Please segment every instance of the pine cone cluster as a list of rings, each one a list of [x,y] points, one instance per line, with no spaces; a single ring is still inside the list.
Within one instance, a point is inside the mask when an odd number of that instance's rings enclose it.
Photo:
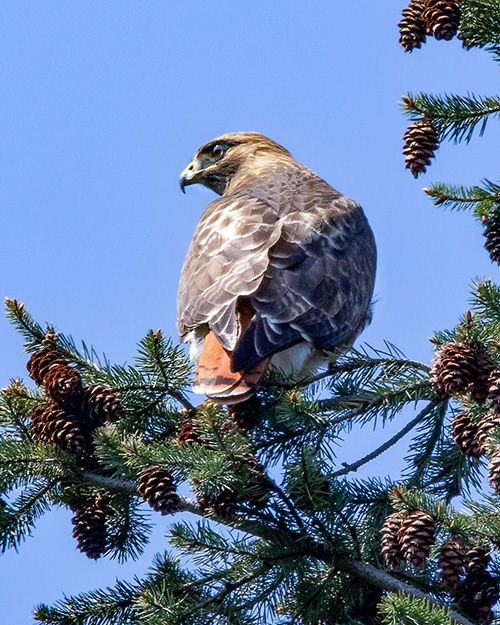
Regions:
[[[109,388],[97,385],[83,387],[81,377],[76,369],[68,365],[63,356],[53,346],[43,348],[33,354],[27,364],[28,373],[38,386],[43,385],[47,396],[53,402],[47,407],[35,406],[32,411],[32,425],[35,435],[43,440],[49,441],[64,449],[74,452],[85,452],[90,450],[93,430],[108,421],[115,421],[123,416],[123,407],[120,401]]]
[[[88,450],[91,443],[91,431],[83,425],[78,416],[52,403],[49,407],[35,406],[32,410],[31,418],[33,431],[37,437],[42,440],[49,441],[67,451],[75,453],[83,453]]]
[[[228,413],[232,416],[233,422],[237,428],[245,432],[256,426],[260,420],[261,414],[260,402],[256,396],[253,395],[245,401],[238,403],[228,407]]]
[[[455,442],[466,455],[477,458],[485,454],[489,456],[489,463],[488,467],[490,483],[496,492],[500,494],[500,449],[491,453],[488,446],[492,433],[500,428],[500,369],[496,368],[485,346],[478,343],[471,345],[464,343],[449,343],[441,346],[438,351],[430,375],[430,380],[434,391],[444,398],[469,392],[472,399],[482,404],[489,402],[478,421],[473,420],[466,409],[455,417],[452,431]]]
[[[460,20],[460,9],[459,0],[411,0],[409,6],[402,11],[403,18],[399,24],[400,38],[400,43],[404,48],[406,52],[410,52],[415,48],[420,48],[425,41],[427,36],[433,36],[437,39],[451,40],[457,33]]]
[[[491,608],[499,600],[499,589],[498,582],[492,577],[490,573],[486,570],[491,560],[490,556],[485,548],[475,548],[468,551],[467,555],[466,568],[467,574],[463,583],[459,586],[455,597],[458,609],[462,611],[479,623],[490,623],[493,617]]]
[[[177,511],[180,499],[176,492],[176,488],[171,475],[159,466],[152,466],[141,473],[138,481],[137,488],[142,497],[155,511],[159,512],[163,515],[172,514]]]
[[[390,514],[386,519],[381,530],[382,537],[381,542],[381,548],[386,564],[393,569],[405,560],[417,568],[423,565],[429,555],[431,548],[435,541],[435,524],[433,518],[428,514],[420,510],[412,510],[414,511],[397,512]]]
[[[108,501],[106,497],[98,496],[96,498],[88,502],[81,508],[74,510],[75,514],[72,520],[72,524],[74,525],[73,536],[76,540],[78,549],[90,558],[96,560],[103,554],[106,549],[106,525],[107,507]]]
[[[211,499],[206,496],[197,497],[198,504],[203,511],[210,509],[223,520],[232,521],[236,518],[237,506],[238,501],[236,492],[231,489],[224,489],[218,496],[213,499]]]
[[[500,413],[489,411],[481,417],[478,423],[473,422],[466,410],[465,411],[456,416],[453,422],[453,429],[452,431],[454,439],[464,453],[471,457],[478,458],[487,453],[487,446],[491,435],[494,430],[500,427]],[[492,482],[498,482],[500,476],[497,476],[497,468],[498,461],[495,453],[490,456],[490,478],[492,478]]]
[[[439,137],[430,119],[422,118],[410,124],[403,138],[405,142],[403,149],[403,153],[405,157],[406,168],[410,169],[413,176],[417,178],[420,173],[424,173],[439,146]]]
[[[457,415],[453,423],[453,436],[455,441],[466,455],[477,458],[485,454],[489,455],[488,471],[490,483],[496,492],[500,494],[500,448],[489,454],[487,445],[493,430],[500,428],[500,413],[489,411],[481,418],[477,424],[473,422],[465,411]]]
[[[438,395],[445,398],[470,392],[472,399],[483,404],[488,396],[490,383],[489,378],[494,368],[494,364],[485,347],[481,343],[470,344],[463,342],[455,342],[441,345],[436,354],[430,374],[430,381],[434,391]]]
[[[483,233],[486,239],[485,247],[489,254],[492,261],[500,263],[500,217],[497,217],[488,224]]]

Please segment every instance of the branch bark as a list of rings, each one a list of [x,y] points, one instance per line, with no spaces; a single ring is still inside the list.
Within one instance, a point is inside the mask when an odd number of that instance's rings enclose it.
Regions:
[[[437,606],[444,607],[442,604],[424,592],[400,580],[368,563],[329,551],[321,544],[311,540],[309,536],[290,531],[290,536],[303,548],[305,553],[359,579],[367,581],[372,585],[389,592],[403,592],[408,595],[422,599],[427,599]],[[84,479],[102,487],[121,490],[133,495],[138,495],[135,482],[103,476],[86,471],[83,475]],[[224,524],[244,532],[260,538],[264,537],[262,525],[257,522],[238,518],[233,522]],[[180,496],[179,511],[188,512],[201,517],[208,517],[192,499]],[[471,621],[454,610],[450,610],[450,618],[459,625],[475,625]]]

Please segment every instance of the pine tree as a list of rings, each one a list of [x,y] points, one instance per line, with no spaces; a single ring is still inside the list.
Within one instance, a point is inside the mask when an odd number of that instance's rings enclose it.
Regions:
[[[36,608],[35,620],[52,625],[200,625],[212,621],[226,625],[275,622],[293,624],[473,625],[497,619],[500,531],[500,285],[486,279],[473,285],[470,309],[458,318],[456,326],[434,334],[435,359],[431,366],[407,357],[391,344],[349,350],[315,376],[288,378],[271,370],[250,403],[229,409],[207,401],[195,407],[189,395],[193,371],[182,350],[158,331],[145,335],[131,364],[115,365],[50,326],[43,328],[17,300],[7,300],[7,317],[24,336],[30,382],[13,378],[0,394],[0,546],[18,549],[44,513],[57,505],[73,511],[73,532],[79,549],[90,558],[136,558],[149,542],[150,519],[168,514],[170,553],[158,555],[145,578],[117,582],[114,587],[87,592]],[[407,138],[407,160],[414,175],[424,172],[439,142],[467,140],[500,112],[499,97],[406,95],[403,102],[413,130]],[[447,40],[458,31],[465,48],[479,47],[500,61],[500,7],[493,0],[411,1],[401,27],[402,46],[412,50],[424,42],[422,23],[431,37]],[[487,181],[470,188],[437,183],[425,191],[440,206],[471,210],[486,234],[486,252],[496,259],[500,205],[500,185]],[[403,476],[358,480],[354,473],[406,437],[410,438]],[[381,445],[351,462],[345,461],[345,448],[356,449],[354,427],[380,428],[389,422],[400,426]]]

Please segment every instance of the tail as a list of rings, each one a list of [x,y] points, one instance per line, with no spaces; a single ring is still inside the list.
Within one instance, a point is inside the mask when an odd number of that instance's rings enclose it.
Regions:
[[[269,359],[260,362],[250,369],[236,372],[231,372],[231,353],[224,349],[212,331],[209,331],[205,338],[193,385],[193,392],[202,394],[219,403],[230,404],[235,404],[246,400],[255,392],[255,387],[268,366]]]

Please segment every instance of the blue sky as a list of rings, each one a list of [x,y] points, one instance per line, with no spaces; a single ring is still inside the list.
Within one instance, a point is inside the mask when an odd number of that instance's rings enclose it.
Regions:
[[[152,327],[175,337],[175,306],[177,283],[183,258],[199,215],[214,194],[201,187],[190,187],[185,196],[179,191],[178,176],[200,145],[223,132],[247,130],[262,132],[284,145],[298,159],[363,206],[375,233],[379,252],[375,317],[362,339],[378,347],[387,338],[412,357],[429,362],[432,356],[428,338],[434,330],[451,326],[467,307],[469,285],[474,277],[499,275],[484,249],[481,230],[467,213],[446,213],[434,207],[421,190],[435,180],[474,185],[484,178],[498,180],[499,127],[491,123],[484,138],[474,138],[469,146],[444,144],[427,174],[416,181],[404,167],[401,138],[407,125],[397,104],[405,91],[494,94],[500,69],[484,51],[463,51],[459,42],[428,42],[423,49],[405,55],[398,43],[397,25],[405,0],[341,2],[326,0],[299,3],[282,0],[195,2],[114,0],[85,2],[6,0],[0,4],[0,117],[2,129],[0,148],[0,282],[2,295],[22,300],[39,321],[52,321],[59,330],[82,339],[118,363],[130,360],[139,339]],[[0,606],[8,625],[27,624],[33,605],[40,601],[53,602],[62,596],[104,585],[145,572],[152,555],[167,546],[163,536],[169,520],[159,518],[152,545],[140,561],[122,566],[106,559],[93,563],[76,551],[67,511],[46,515],[32,540],[0,560]],[[10,377],[26,377],[21,338],[0,318],[0,384],[4,386]],[[374,441],[360,437],[341,460],[352,460]],[[368,471],[385,473],[386,460]]]

